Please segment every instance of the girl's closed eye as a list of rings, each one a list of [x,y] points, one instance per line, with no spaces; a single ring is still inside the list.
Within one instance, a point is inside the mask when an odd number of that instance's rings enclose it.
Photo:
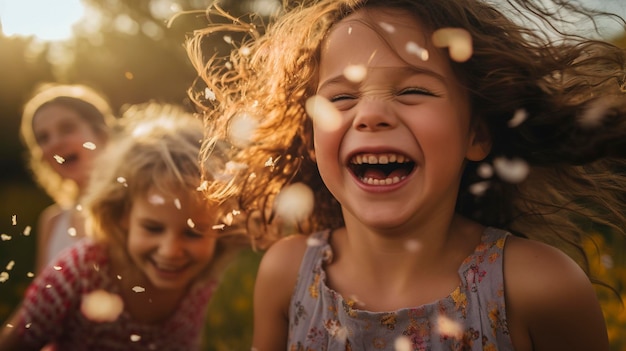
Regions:
[[[146,223],[142,223],[142,227],[143,227],[145,231],[154,234],[158,234],[163,232],[164,230],[164,226],[160,224],[152,222],[144,222]]]
[[[200,239],[205,237],[205,233],[201,231],[189,228],[184,232],[185,236],[192,239]]]

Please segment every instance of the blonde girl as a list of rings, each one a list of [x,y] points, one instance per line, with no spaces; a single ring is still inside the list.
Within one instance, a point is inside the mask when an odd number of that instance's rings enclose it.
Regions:
[[[198,157],[202,135],[202,123],[195,117],[176,106],[151,103],[130,108],[122,119],[125,125],[122,133],[113,140],[98,160],[84,203],[90,235],[64,252],[33,281],[15,318],[4,328],[0,348],[4,350],[38,350],[47,343],[61,350],[200,350],[205,310],[227,261],[240,246],[227,236],[234,233],[223,219],[226,214],[218,204],[206,201],[199,190],[203,188]],[[211,162],[217,166],[225,162],[216,155]]]
[[[106,144],[114,127],[115,120],[109,104],[104,95],[85,85],[77,84],[59,84],[47,83],[37,87],[32,96],[24,106],[20,130],[21,139],[26,147],[29,167],[37,184],[55,201],[40,214],[37,226],[37,251],[35,268],[37,273],[61,251],[84,236],[84,219],[81,213],[80,198],[86,189],[94,158],[99,154]]]

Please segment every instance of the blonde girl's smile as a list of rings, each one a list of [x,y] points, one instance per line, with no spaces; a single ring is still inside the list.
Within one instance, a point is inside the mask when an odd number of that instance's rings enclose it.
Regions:
[[[152,191],[146,200],[142,197],[133,201],[128,220],[128,250],[131,258],[148,279],[153,286],[160,289],[184,289],[204,270],[212,260],[215,248],[216,236],[212,229],[212,216],[206,214],[206,206],[202,206],[197,203],[197,198],[179,199],[169,196],[162,196]],[[157,197],[161,201],[150,201]]]

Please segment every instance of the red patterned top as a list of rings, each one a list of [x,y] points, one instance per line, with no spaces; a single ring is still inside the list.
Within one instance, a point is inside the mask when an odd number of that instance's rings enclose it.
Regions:
[[[162,324],[147,324],[136,321],[125,309],[114,322],[97,322],[87,319],[81,312],[80,308],[83,295],[99,289],[119,295],[119,286],[110,273],[109,260],[107,251],[103,246],[85,238],[57,257],[33,282],[28,288],[20,314],[19,324],[14,325],[27,343],[38,349],[51,342],[58,350],[173,350],[199,350],[206,309],[216,285],[214,282],[193,285],[172,316]]]

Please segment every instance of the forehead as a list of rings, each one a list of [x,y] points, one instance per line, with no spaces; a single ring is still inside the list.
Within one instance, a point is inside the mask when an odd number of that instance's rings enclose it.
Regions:
[[[33,129],[43,128],[48,125],[52,125],[60,122],[67,121],[79,122],[87,123],[87,121],[75,110],[60,104],[52,104],[43,107],[34,114],[33,119]]]
[[[359,10],[340,21],[331,28],[327,37],[322,44],[320,75],[339,73],[331,71],[350,65],[366,65],[370,67],[404,66],[409,65],[417,67],[426,65],[442,74],[448,69],[449,63],[441,51],[432,46],[430,38],[432,32],[421,25],[416,16],[405,10],[397,9],[365,8]],[[428,60],[424,60],[416,51],[417,46],[428,51]]]

